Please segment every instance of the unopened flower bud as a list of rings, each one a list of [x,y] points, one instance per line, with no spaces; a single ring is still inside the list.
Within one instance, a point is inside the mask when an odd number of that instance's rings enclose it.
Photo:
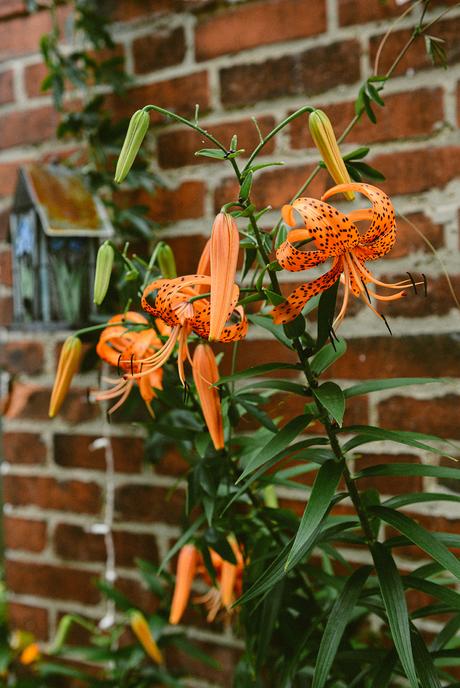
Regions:
[[[110,243],[106,240],[99,248],[97,256],[96,265],[94,284],[94,289],[93,300],[95,304],[100,305],[103,301],[107,293],[109,285],[114,259],[114,250]]]
[[[52,392],[49,409],[49,417],[53,418],[57,413],[62,405],[71,383],[72,379],[78,368],[80,362],[82,347],[81,340],[77,337],[73,336],[69,336],[64,343],[60,355],[57,372]]]
[[[173,251],[170,245],[164,242],[161,242],[157,250],[157,262],[161,272],[162,277],[168,279],[172,279],[177,277],[177,273],[175,259]]]
[[[123,145],[118,160],[114,179],[116,183],[121,183],[125,178],[130,170],[149,127],[150,119],[149,113],[142,109],[135,112],[131,118]]]
[[[136,610],[131,610],[129,615],[131,628],[147,654],[153,661],[159,665],[163,664],[164,660],[161,652],[154,638],[153,637],[146,619],[140,611]]]
[[[341,155],[331,122],[327,116],[323,111],[316,109],[309,116],[309,127],[313,140],[320,152],[326,166],[331,176],[337,184],[350,183],[351,180],[345,164]],[[344,193],[345,197],[350,201],[354,200],[354,193],[349,191]]]

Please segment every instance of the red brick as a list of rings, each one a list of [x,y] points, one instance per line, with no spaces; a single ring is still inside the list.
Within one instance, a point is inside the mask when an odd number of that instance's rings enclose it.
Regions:
[[[297,356],[293,351],[289,350],[277,341],[273,340],[269,342],[266,340],[251,340],[245,341],[244,346],[239,347],[237,361],[237,370],[242,370],[265,363],[276,361],[293,363],[297,363]],[[216,346],[216,353],[221,351],[225,354],[222,363],[219,367],[221,374],[225,375],[230,374],[231,366],[231,357],[228,345],[221,344]],[[270,374],[277,377],[290,377],[299,375],[299,371],[290,371],[289,369]]]
[[[102,6],[104,10],[112,21],[126,21],[135,19],[153,13],[164,13],[175,9],[178,5],[177,0],[142,0],[141,2],[138,0],[104,0]]]
[[[4,516],[3,521],[4,544],[7,548],[25,550],[33,552],[40,552],[46,547],[47,539],[47,524],[43,521],[17,518]]]
[[[11,297],[0,297],[0,326],[8,326],[11,324],[13,317],[13,301]]]
[[[0,128],[2,132],[2,136],[0,142],[0,148],[3,149],[21,145],[29,145],[41,143],[47,139],[53,139],[59,118],[58,114],[51,106],[44,106],[38,108],[12,112],[4,114],[0,116]]]
[[[100,598],[100,594],[94,583],[96,578],[95,574],[77,569],[61,567],[51,565],[9,560],[5,561],[5,576],[8,589],[17,594],[30,595],[35,595],[48,598],[81,602],[85,604],[97,604]]]
[[[148,215],[156,222],[167,224],[185,219],[200,218],[204,212],[204,199],[205,187],[202,181],[185,181],[175,188],[158,187],[153,195],[144,191],[127,196],[131,202],[139,203],[148,207]]]
[[[117,530],[113,532],[116,557],[116,564],[121,567],[136,567],[135,559],[142,559],[155,564],[159,563],[157,544],[155,536],[151,534],[127,531]]]
[[[29,506],[34,505],[43,509],[59,510],[69,512],[95,514],[100,512],[102,495],[100,488],[96,483],[73,480],[59,480],[49,477],[38,477],[20,476],[8,474],[4,478],[3,482],[4,492],[4,501],[14,506]]]
[[[13,80],[13,73],[10,69],[9,71],[0,72],[0,104],[4,104],[9,103],[14,101]]]
[[[439,148],[426,148],[410,151],[402,151],[395,153],[378,155],[371,158],[370,163],[386,176],[386,181],[378,185],[389,195],[397,195],[418,193],[435,188],[441,188],[454,178],[460,174],[460,147],[450,146]]]
[[[206,243],[206,237],[202,235],[185,235],[187,236],[168,237],[167,242],[173,249],[176,261],[177,272],[179,275],[186,274],[193,274],[196,270],[197,265],[203,249]]]
[[[313,169],[313,166],[304,165],[296,167],[283,167],[258,174],[255,178],[251,195],[252,201],[259,209],[269,205],[276,209],[289,202],[291,198],[303,184]],[[217,213],[223,205],[238,198],[239,186],[234,178],[228,178],[223,180],[216,190],[215,195],[215,209]],[[315,197],[320,197],[329,186],[328,176],[326,172],[322,170],[316,176],[308,188],[308,194]]]
[[[15,383],[12,394],[12,400],[10,406],[6,415],[10,418],[29,418],[39,420],[48,420],[48,408],[49,404],[50,390],[31,384]],[[71,423],[76,423],[95,418],[99,415],[99,410],[96,405],[92,405],[88,402],[87,397],[86,390],[73,389],[69,392],[60,412],[60,417]]]
[[[38,53],[40,40],[43,34],[47,34],[51,31],[52,25],[52,19],[49,11],[44,11],[29,14],[25,16],[11,19],[0,24],[0,59],[10,59],[16,55],[31,53]],[[63,15],[61,9],[59,13],[62,20]]]
[[[405,218],[401,217],[397,217],[397,228],[396,241],[394,246],[388,254],[388,258],[399,258],[404,257],[415,251],[421,251],[425,253],[432,252],[427,244],[410,223],[412,223],[431,243],[436,249],[440,248],[444,245],[443,236],[443,228],[441,224],[437,224],[421,212],[408,214]]]
[[[141,484],[129,484],[117,488],[115,499],[115,509],[118,521],[162,522],[174,525],[178,524],[182,515],[185,501],[185,496],[181,489],[172,492],[168,489]]]
[[[400,15],[404,9],[397,5],[395,0],[390,0],[384,4],[377,2],[369,2],[369,0],[339,0],[338,4],[339,14],[339,21],[341,25],[361,24],[362,23],[384,19]]]
[[[195,156],[195,152],[202,148],[214,147],[205,138],[194,131],[189,129],[182,129],[160,134],[157,139],[159,165],[165,169],[194,164],[202,164],[217,163],[211,158],[206,158],[199,156]],[[217,139],[229,147],[234,133],[238,138],[238,147],[250,152],[259,142],[259,135],[252,121],[246,119],[217,124],[207,123],[203,127]],[[275,126],[274,118],[266,116],[257,120],[263,136]],[[273,138],[264,148],[265,154],[272,154],[274,147]]]
[[[45,94],[41,89],[41,85],[48,73],[48,69],[42,61],[37,63],[26,66],[24,70],[24,80],[27,96],[31,98],[42,96]]]
[[[442,397],[431,399],[415,399],[403,396],[395,396],[379,403],[378,409],[380,424],[383,427],[413,431],[420,431],[450,439],[460,439],[460,427],[458,421],[458,412],[460,400],[460,395],[448,394]]]
[[[11,16],[20,14],[24,14],[26,10],[26,5],[25,0],[2,0],[0,8],[0,18],[3,18]]]
[[[222,55],[238,52],[263,45],[302,38],[326,31],[326,9],[324,0],[318,0],[306,10],[303,0],[266,0],[262,2],[258,2],[229,9],[225,8],[220,12],[205,18],[197,24],[195,39],[197,60],[205,60]]]
[[[155,473],[173,476],[183,476],[188,471],[189,465],[185,458],[180,455],[174,447],[169,446],[165,449],[160,461],[154,465]]]
[[[24,432],[17,433],[11,432],[4,432],[2,439],[2,445],[4,457],[7,462],[15,464],[41,464],[45,462],[46,456],[46,446],[41,438],[39,434]]]
[[[48,641],[48,611],[42,608],[9,601],[7,608],[7,616],[9,625],[12,630],[22,630],[33,634],[39,640]]]
[[[0,282],[4,285],[10,287],[12,286],[12,267],[11,250],[7,249],[7,250],[0,251]]]
[[[65,523],[58,523],[54,532],[54,549],[58,557],[67,560],[71,560],[83,562],[100,562],[105,561],[106,552],[104,536],[100,534],[96,534],[86,530],[82,526]]]
[[[0,241],[6,241],[9,235],[9,211],[10,210],[6,209],[0,212]],[[1,183],[1,173],[0,175],[0,185]],[[0,169],[1,171],[1,166]]]
[[[432,33],[445,41],[444,45],[447,55],[447,63],[451,65],[459,62],[460,50],[460,17],[450,18],[437,22]],[[432,62],[425,49],[424,37],[422,35],[411,47],[396,69],[395,74],[399,75],[403,74],[409,69],[417,71],[432,68]],[[379,74],[385,73],[390,67],[396,56],[408,41],[411,35],[411,30],[404,29],[392,32],[386,41],[379,62]],[[375,56],[384,34],[370,38],[370,55],[371,63],[374,64]]]
[[[383,477],[370,477],[360,479],[358,484],[359,490],[372,489],[378,490],[382,494],[393,495],[409,492],[423,491],[423,478],[420,476],[399,476],[397,477],[385,476]],[[419,458],[409,454],[391,455],[393,454],[365,454],[357,456],[355,467],[356,472],[368,467],[384,464],[413,463],[420,463]]]
[[[118,577],[113,586],[129,599],[132,603],[133,607],[139,608],[149,614],[155,613],[158,607],[158,600],[144,585],[137,580],[125,577]]]
[[[220,70],[222,101],[226,107],[235,107],[252,104],[260,101],[295,95],[309,96],[324,92],[342,84],[353,84],[360,78],[359,56],[360,52],[359,44],[354,40],[314,47],[295,55],[290,55],[266,60],[262,63],[237,65]]]
[[[42,372],[43,368],[44,356],[43,346],[40,342],[26,341],[10,342],[3,345],[0,351],[0,366],[11,373],[25,373],[33,375]]]
[[[0,163],[0,197],[4,197],[11,196],[15,190],[17,179],[17,172],[20,165],[25,163],[28,161],[23,161],[19,162],[4,162]],[[6,216],[7,228],[7,233],[9,233],[9,212]]]
[[[219,667],[218,669],[208,666],[202,661],[192,658],[187,654],[170,645],[166,651],[168,665],[173,666],[178,670],[196,678],[200,681],[208,681],[221,686],[227,686],[236,685],[233,680],[235,668],[243,651],[220,645],[195,641],[195,644],[199,646],[201,651],[207,655],[213,657],[218,663]]]
[[[173,111],[184,116],[192,117],[195,110],[195,103],[199,104],[202,113],[209,109],[209,99],[208,80],[206,72],[198,72],[185,76],[157,82],[151,84],[130,89],[128,93],[122,97],[109,96],[107,100],[107,107],[114,110],[120,116],[130,117],[136,110],[150,104],[154,104]],[[152,111],[150,115],[152,123],[164,122],[166,118]]]
[[[181,63],[185,56],[186,48],[184,31],[181,26],[171,30],[156,30],[154,33],[135,39],[133,43],[133,51],[135,68],[135,72],[139,74],[143,74]]]
[[[104,471],[106,468],[105,447],[91,450],[90,445],[99,437],[88,435],[78,435],[56,434],[53,439],[54,445],[54,460],[57,465],[69,468],[83,468]],[[139,473],[142,468],[144,457],[144,442],[142,438],[112,436],[110,439],[114,458],[115,471],[123,473]]]
[[[400,316],[413,317],[422,317],[432,315],[444,315],[448,313],[453,309],[459,309],[453,297],[445,275],[435,278],[428,276],[428,291],[426,299],[423,295],[423,286],[417,287],[418,293],[415,294],[413,288],[407,289],[407,296],[396,301],[386,302],[378,302],[378,311],[384,313],[387,318]],[[456,294],[460,296],[460,276],[451,276],[450,277],[453,289]],[[383,275],[383,281],[396,282],[407,278],[407,274],[396,276]],[[414,277],[418,282],[418,276],[415,272]]]
[[[414,377],[420,376],[437,377],[447,376],[460,377],[460,342],[455,335],[439,335],[404,336],[392,337],[387,336],[350,339],[346,342],[348,346],[347,354],[337,361],[328,371],[328,375],[339,378],[358,379],[365,379],[409,376]]]
[[[364,145],[371,143],[423,137],[431,135],[435,129],[436,124],[443,121],[443,94],[441,89],[433,89],[425,88],[414,91],[383,96],[385,100],[385,107],[377,109],[378,122],[375,126],[364,114],[358,123],[347,136],[346,142]],[[326,112],[338,135],[345,129],[355,114],[353,101],[342,103],[336,103],[318,107]],[[299,117],[290,124],[291,146],[296,149],[313,148],[314,144],[309,133],[308,124],[305,117]]]

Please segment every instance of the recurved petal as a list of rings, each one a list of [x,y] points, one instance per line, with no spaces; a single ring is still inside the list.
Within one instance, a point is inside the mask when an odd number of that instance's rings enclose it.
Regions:
[[[217,389],[213,386],[219,379],[219,374],[214,354],[210,346],[199,343],[195,349],[193,357],[193,376],[205,421],[214,446],[217,451],[224,447],[224,436],[222,412],[220,398]]]
[[[304,306],[310,298],[330,288],[337,280],[342,270],[342,259],[338,258],[334,263],[332,269],[320,277],[307,283],[301,285],[295,289],[288,297],[286,301],[274,308],[271,312],[275,324],[284,324],[293,320],[300,314]]]
[[[287,241],[283,242],[276,252],[276,257],[280,265],[286,270],[293,272],[304,270],[324,263],[330,256],[328,252],[320,250],[316,251],[307,250],[307,251],[297,249],[289,240],[293,233],[289,232]]]
[[[349,217],[330,205],[314,198],[301,197],[294,202],[293,207],[303,218],[307,232],[314,241],[317,248],[327,252],[330,256],[339,255],[359,244],[360,236],[358,230]]]
[[[211,274],[210,301],[211,305],[209,337],[210,341],[219,339],[228,317],[234,289],[239,247],[239,235],[235,220],[228,213],[218,213],[213,225],[210,243],[210,268]]]

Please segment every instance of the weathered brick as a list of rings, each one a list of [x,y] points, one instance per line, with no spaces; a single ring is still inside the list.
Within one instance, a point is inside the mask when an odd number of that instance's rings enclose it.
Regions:
[[[10,517],[11,516],[3,516],[3,523],[4,543],[6,548],[24,550],[32,552],[40,552],[45,548],[47,541],[47,524],[43,521]]]
[[[179,671],[183,671],[201,681],[217,683],[217,685],[228,686],[233,685],[233,680],[235,669],[241,655],[241,650],[227,647],[202,641],[196,643],[206,655],[211,656],[217,661],[219,669],[210,666],[199,660],[192,658],[187,654],[177,649],[177,647],[169,646],[166,653],[168,665],[176,667]]]
[[[78,435],[56,434],[53,439],[54,447],[54,460],[57,465],[69,468],[83,468],[104,471],[106,468],[105,447],[91,450],[90,446],[98,437],[87,435]],[[113,452],[115,471],[123,473],[139,473],[142,468],[144,453],[144,443],[142,438],[112,436],[110,440]]]
[[[9,209],[5,209],[0,212],[0,241],[6,241],[9,234]],[[1,166],[0,168],[0,185],[1,183]]]
[[[446,51],[448,65],[456,64],[460,58],[460,17],[450,17],[436,23],[434,35],[445,41],[444,47]],[[386,73],[400,51],[411,37],[411,30],[404,29],[391,32],[386,41],[379,60],[379,74]],[[408,69],[418,71],[432,68],[432,62],[426,51],[423,35],[411,47],[396,69],[395,74],[400,75],[405,73]],[[370,58],[373,63],[384,33],[370,38]]]
[[[143,74],[161,69],[169,66],[176,65],[183,61],[186,50],[185,35],[182,26],[171,30],[156,31],[148,35],[135,39],[133,43],[133,51],[135,68],[135,72],[139,74]]]
[[[392,94],[385,96],[385,107],[378,109],[378,124],[373,124],[364,114],[359,123],[347,134],[346,142],[364,145],[371,143],[405,139],[425,137],[431,135],[437,126],[443,119],[443,94],[441,89],[435,88],[424,88],[415,91]],[[338,135],[345,129],[355,114],[353,101],[317,106],[326,112]],[[290,124],[291,146],[296,149],[311,148],[315,146],[308,130],[308,124],[305,117],[299,117]]]
[[[119,576],[113,586],[130,600],[133,607],[142,609],[145,613],[152,614],[158,609],[158,599],[141,583],[139,581],[131,578]]]
[[[40,342],[28,341],[17,341],[4,344],[0,350],[0,366],[12,374],[16,373],[37,374],[43,371],[44,353],[43,346]]]
[[[435,188],[442,188],[460,173],[459,155],[460,147],[454,146],[447,146],[438,148],[430,147],[409,151],[400,151],[396,153],[384,153],[370,158],[370,164],[384,174],[386,181],[378,185],[389,195],[394,195],[418,193]]]
[[[204,18],[197,24],[195,39],[197,60],[205,60],[222,55],[237,52],[262,45],[298,39],[320,33],[326,30],[326,9],[324,0],[317,0],[306,12],[303,0],[267,0],[233,8],[225,8],[221,11]]]
[[[401,14],[404,8],[396,4],[395,0],[390,0],[389,2],[381,3],[370,2],[367,0],[339,0],[338,4],[339,16],[339,21],[341,25],[359,24],[393,17]]]
[[[179,6],[177,0],[142,0],[140,3],[139,0],[103,0],[101,4],[103,12],[107,14],[111,21],[129,21],[153,13],[164,13],[174,9]]]
[[[113,534],[116,558],[116,565],[123,567],[136,567],[135,559],[141,559],[146,560],[154,564],[159,562],[157,544],[155,536],[148,533],[136,533],[129,531],[115,530]]]
[[[404,396],[395,396],[381,402],[378,406],[379,420],[381,427],[413,431],[420,431],[450,439],[460,439],[460,429],[458,421],[458,411],[460,400],[460,395],[448,394],[444,396],[431,399],[415,399]]]
[[[71,560],[85,562],[101,562],[105,560],[106,554],[106,549],[103,535],[90,532],[81,526],[67,523],[58,523],[54,532],[54,549],[57,555],[65,560]]]
[[[50,32],[52,28],[52,19],[50,11],[42,11],[7,20],[0,23],[0,60],[9,59],[14,56],[22,54],[35,53],[39,51],[39,45],[41,36]],[[64,8],[58,10],[60,23],[69,12]],[[14,9],[18,12],[18,7]]]
[[[360,478],[357,486],[360,490],[371,489],[379,490],[380,494],[393,495],[409,492],[423,491],[423,478],[420,476],[401,476],[395,477],[387,476]],[[355,472],[360,471],[365,468],[385,464],[412,463],[420,464],[420,459],[410,454],[400,454],[396,455],[388,454],[360,454],[355,461]]]
[[[0,104],[10,103],[14,101],[13,80],[13,73],[11,69],[7,71],[0,72]]]
[[[15,383],[13,388],[11,404],[6,415],[11,418],[29,418],[39,420],[48,420],[48,411],[50,391],[36,385],[20,383]],[[88,402],[86,390],[72,389],[68,394],[60,412],[60,417],[72,423],[76,423],[95,418],[99,415],[99,410],[97,406]]]
[[[17,172],[20,165],[28,161],[22,161],[20,162],[4,162],[0,163],[0,197],[4,197],[11,196],[14,192],[17,180]],[[5,215],[4,220],[6,223],[6,234],[9,234],[9,213]]]
[[[96,577],[93,573],[72,568],[18,561],[7,559],[5,563],[5,576],[8,589],[17,594],[30,595],[36,595],[40,597],[81,602],[85,604],[97,604],[100,598],[100,594],[94,584]]]
[[[49,477],[42,477],[20,476],[8,474],[4,478],[3,482],[4,500],[14,506],[29,506],[34,505],[46,510],[50,509],[80,513],[96,514],[100,512],[102,495],[100,487],[96,483],[73,480],[59,480]]]
[[[202,235],[193,235],[189,236],[180,236],[167,238],[167,242],[173,249],[176,261],[177,272],[179,275],[186,274],[193,274],[196,270],[197,265],[203,249],[206,243],[206,237]],[[208,229],[210,234],[211,228]]]
[[[24,432],[17,433],[13,432],[5,432],[2,437],[2,447],[5,460],[10,463],[17,464],[41,464],[45,462],[46,458],[46,446],[39,434]]]
[[[195,156],[195,152],[202,148],[214,147],[205,138],[194,131],[189,129],[183,129],[159,134],[157,139],[158,159],[161,166],[166,169],[195,164],[207,164],[215,162],[212,158],[206,158],[199,156]],[[242,148],[249,153],[259,142],[259,135],[252,121],[246,119],[216,124],[208,123],[203,126],[217,139],[229,147],[233,135],[236,134],[238,138],[238,148]],[[265,116],[257,119],[258,123],[263,136],[274,127],[275,122],[273,117]],[[263,149],[266,154],[272,153],[274,148],[273,138]]]
[[[27,96],[31,98],[45,95],[41,89],[41,85],[48,73],[48,70],[46,66],[42,61],[34,64],[28,65],[24,68],[24,80]]]
[[[178,524],[184,508],[185,496],[182,490],[177,490],[170,494],[170,490],[143,484],[130,484],[117,487],[115,498],[115,509],[118,521],[162,522],[170,524]]]
[[[399,258],[404,257],[415,251],[421,251],[427,253],[431,252],[431,250],[420,234],[414,229],[413,224],[436,249],[440,248],[444,245],[443,236],[443,226],[434,222],[422,212],[419,213],[411,213],[404,217],[397,217],[397,228],[396,241],[394,246],[388,254],[388,258]]]
[[[244,347],[240,347],[238,353],[237,366],[237,370],[243,370],[249,367],[256,366],[264,363],[276,361],[282,362],[297,363],[297,359],[296,354],[292,351],[287,349],[277,341],[273,340],[269,341],[252,339],[246,341]],[[216,353],[221,351],[225,354],[219,369],[222,375],[226,375],[231,373],[231,357],[229,353],[228,345],[222,344],[215,347]],[[287,369],[277,372],[271,373],[271,376],[281,377],[288,377],[297,376],[299,371],[291,371]]]
[[[436,278],[428,277],[428,289],[426,299],[424,296],[424,289],[421,284],[417,289],[417,294],[415,294],[413,288],[407,288],[407,296],[396,301],[384,302],[378,302],[378,310],[388,318],[400,316],[413,317],[425,317],[431,315],[437,315],[439,316],[447,314],[452,310],[458,309],[445,275]],[[452,288],[456,294],[460,294],[460,276],[451,276],[450,277]],[[395,283],[407,278],[407,274],[396,276],[383,275],[383,281],[393,282]],[[422,279],[415,273],[413,277],[418,281]]]
[[[150,104],[154,104],[171,110],[184,116],[193,117],[196,102],[200,105],[200,109],[203,114],[209,107],[209,99],[208,80],[206,72],[198,72],[192,74],[133,88],[125,96],[108,96],[107,101],[107,107],[114,110],[118,116],[130,117],[136,110]],[[164,117],[152,111],[150,115],[152,123],[164,122]]]
[[[11,16],[20,14],[24,14],[26,10],[26,5],[25,0],[2,0],[0,7],[0,18],[4,19],[3,18]]]
[[[181,220],[201,217],[204,212],[204,199],[205,187],[202,181],[185,181],[175,188],[169,188],[161,187],[157,188],[154,194],[143,192],[139,192],[135,194],[126,195],[124,202],[139,203],[148,207],[148,215],[157,222],[167,224]]]
[[[398,336],[402,333],[395,332],[395,337],[388,336],[348,339],[348,345],[347,354],[337,361],[326,373],[333,377],[355,379],[370,379],[380,377],[385,378],[390,377],[423,376],[434,377],[451,376],[456,377],[460,376],[460,338],[455,334],[441,334],[410,336]]]
[[[222,101],[226,107],[235,107],[252,104],[261,101],[294,95],[309,96],[324,92],[341,84],[351,84],[357,81],[360,75],[359,58],[359,44],[354,41],[342,41],[344,42],[311,48],[296,55],[289,55],[266,60],[262,63],[237,65],[222,69],[220,73]]]
[[[10,287],[12,286],[12,265],[11,250],[7,249],[0,251],[0,282],[4,285]]]
[[[48,621],[48,611],[40,607],[32,606],[10,601],[7,607],[7,616],[10,628],[13,630],[17,629],[26,631],[33,634],[39,640],[47,641],[49,636]]]
[[[8,296],[6,297],[0,297],[0,326],[8,326],[11,324],[13,317],[13,299]]]
[[[0,148],[3,149],[21,145],[30,145],[42,143],[45,139],[53,139],[59,118],[58,114],[55,109],[50,106],[42,106],[42,107],[20,111],[16,111],[3,114],[0,117],[0,128],[2,132],[2,136],[0,140]]]
[[[185,458],[180,455],[174,447],[170,446],[165,449],[159,462],[154,465],[155,473],[163,474],[173,476],[182,476],[187,472],[189,465]]]

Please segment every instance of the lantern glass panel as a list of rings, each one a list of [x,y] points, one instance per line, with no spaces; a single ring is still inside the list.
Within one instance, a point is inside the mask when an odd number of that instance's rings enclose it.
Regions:
[[[15,298],[15,317],[18,322],[30,322],[39,318],[41,314],[39,279],[39,263],[36,215],[34,209],[26,210],[15,215],[13,247],[14,254],[13,258]]]
[[[89,314],[91,269],[94,262],[94,241],[84,237],[46,237],[48,268],[49,319],[68,323],[73,325],[80,324],[88,319]]]

